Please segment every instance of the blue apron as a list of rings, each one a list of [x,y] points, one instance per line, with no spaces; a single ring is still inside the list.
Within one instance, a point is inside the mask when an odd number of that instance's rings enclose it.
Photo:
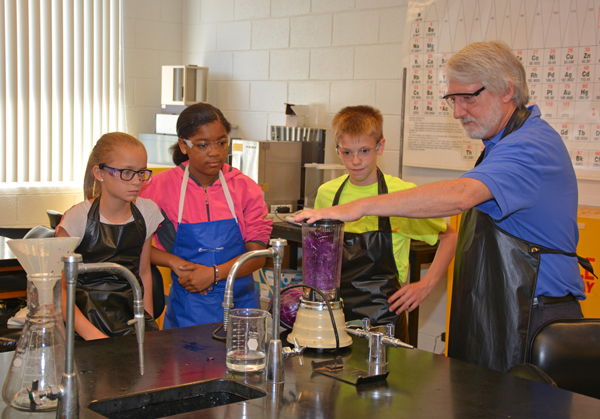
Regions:
[[[210,267],[224,263],[246,252],[245,246],[238,223],[229,191],[223,174],[219,170],[219,176],[228,205],[233,216],[232,219],[194,223],[185,223],[181,222],[189,174],[189,163],[186,167],[181,187],[180,195],[177,232],[172,253],[188,261]],[[226,280],[222,278],[217,284],[206,296],[201,293],[191,293],[179,284],[177,275],[171,273],[173,282],[169,294],[163,329],[189,326],[219,322],[223,322],[223,303]],[[252,275],[236,278],[234,286],[234,307],[239,308],[260,308],[259,294],[256,289]]]

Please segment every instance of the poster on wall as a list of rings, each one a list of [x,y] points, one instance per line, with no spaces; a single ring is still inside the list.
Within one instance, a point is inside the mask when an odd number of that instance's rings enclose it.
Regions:
[[[452,111],[442,98],[448,90],[444,65],[453,54],[472,42],[500,40],[509,45],[524,65],[530,94],[529,105],[537,104],[542,112],[542,117],[560,133],[570,154],[578,179],[600,180],[600,0],[409,0],[403,47],[403,55],[407,72],[403,165],[465,171],[472,168],[482,149],[482,141],[466,138],[460,123],[452,118]]]

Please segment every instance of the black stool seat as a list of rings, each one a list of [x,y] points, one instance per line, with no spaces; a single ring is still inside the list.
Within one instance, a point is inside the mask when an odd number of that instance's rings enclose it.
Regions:
[[[552,378],[560,388],[600,399],[600,319],[585,318],[581,319],[555,319],[544,324],[535,334],[530,345],[527,361],[537,366]]]

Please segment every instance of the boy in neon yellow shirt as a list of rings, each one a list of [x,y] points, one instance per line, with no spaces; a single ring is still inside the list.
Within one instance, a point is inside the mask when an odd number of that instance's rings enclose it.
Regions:
[[[397,308],[407,300],[410,304],[409,312],[413,310],[431,293],[451,262],[456,246],[456,232],[442,219],[411,219],[396,217],[365,216],[356,222],[345,222],[341,292],[346,320],[370,318],[373,325],[392,323],[397,325],[396,336],[406,341],[407,335],[406,312],[394,313]],[[332,120],[337,152],[349,173],[326,183],[319,188],[315,202],[315,208],[319,209],[349,202],[374,195],[414,188],[414,184],[403,181],[399,178],[384,174],[377,168],[377,157],[383,154],[386,145],[383,136],[383,117],[379,111],[369,106],[344,107]],[[438,250],[429,270],[422,280],[414,284],[404,285],[399,291],[400,283],[406,282],[410,244],[411,239],[424,241],[431,245],[440,240]]]

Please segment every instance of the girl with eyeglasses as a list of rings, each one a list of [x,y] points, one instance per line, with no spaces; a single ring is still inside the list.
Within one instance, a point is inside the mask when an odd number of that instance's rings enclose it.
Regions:
[[[172,271],[173,284],[170,290],[163,328],[182,327],[223,321],[223,302],[226,278],[231,268],[240,255],[248,251],[264,249],[271,233],[272,220],[266,220],[267,210],[262,190],[254,181],[236,169],[225,163],[228,155],[230,124],[220,110],[209,104],[199,103],[188,107],[179,116],[177,123],[178,142],[171,147],[175,168],[159,174],[142,190],[142,195],[157,203],[165,217],[154,238],[156,247],[152,249],[152,264],[169,267]],[[255,286],[252,273],[264,266],[265,258],[250,260],[242,266],[234,283],[234,304],[236,308],[260,308],[259,293]]]
[[[84,263],[110,262],[117,263],[129,269],[138,279],[143,290],[143,301],[146,312],[146,330],[157,330],[158,326],[149,314],[153,312],[152,283],[150,256],[152,235],[163,218],[157,205],[150,200],[138,197],[143,185],[151,179],[152,171],[147,169],[147,155],[143,144],[133,136],[119,132],[103,134],[94,147],[89,158],[84,179],[84,190],[85,200],[68,210],[56,230],[56,237],[81,237],[75,252],[81,254]],[[133,292],[127,280],[114,274],[102,273],[79,274],[76,289],[75,330],[83,339],[88,340],[124,335],[135,331],[134,327],[127,325],[127,321],[133,318]],[[63,277],[63,313],[66,313],[66,285]]]

